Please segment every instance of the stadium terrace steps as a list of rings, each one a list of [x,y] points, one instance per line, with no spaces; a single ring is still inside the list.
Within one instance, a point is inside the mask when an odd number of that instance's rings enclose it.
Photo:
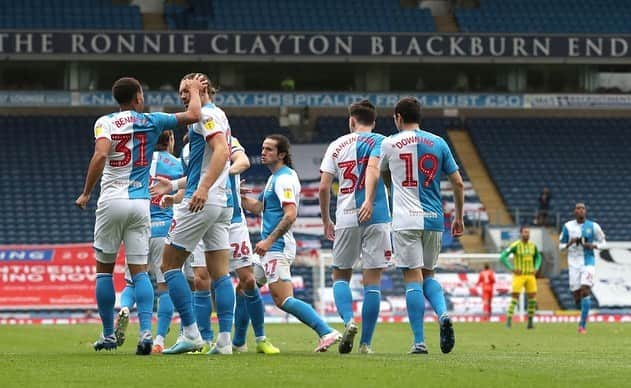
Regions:
[[[550,287],[550,280],[546,278],[537,278],[537,301],[538,309],[541,310],[555,311],[560,309],[560,307],[555,296],[554,295],[552,290]]]
[[[512,223],[512,219],[480,156],[467,131],[461,130],[447,130],[449,137],[460,159],[462,165],[466,171],[473,186],[489,216],[489,222],[492,224],[501,224]]]

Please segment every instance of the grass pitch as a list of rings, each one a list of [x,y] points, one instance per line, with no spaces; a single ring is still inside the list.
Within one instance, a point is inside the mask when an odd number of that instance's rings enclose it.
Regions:
[[[336,348],[324,354],[312,353],[317,341],[312,331],[301,324],[285,324],[267,325],[267,335],[281,349],[282,355],[266,356],[254,353],[255,343],[249,341],[250,353],[214,357],[201,355],[159,356],[138,356],[134,355],[136,326],[130,325],[127,342],[117,351],[94,353],[91,345],[101,331],[98,325],[54,326],[0,326],[0,387],[93,387],[110,386],[123,387],[204,386],[227,387],[383,387],[387,388],[431,386],[450,387],[555,387],[622,387],[631,385],[631,324],[589,324],[587,336],[577,335],[575,324],[539,324],[533,331],[527,331],[523,324],[515,324],[511,330],[499,324],[456,323],[456,347],[450,355],[441,354],[438,343],[438,328],[436,323],[426,323],[426,335],[430,355],[407,355],[412,336],[408,324],[379,324],[372,344],[376,354],[368,356],[359,354],[339,355]],[[168,346],[175,341],[173,332],[167,340]]]

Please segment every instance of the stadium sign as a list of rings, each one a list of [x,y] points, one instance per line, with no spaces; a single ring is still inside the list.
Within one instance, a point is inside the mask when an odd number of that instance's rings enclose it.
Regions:
[[[52,32],[15,31],[0,31],[0,55],[54,55],[91,56],[97,55],[134,56],[182,56],[181,60],[186,60],[186,56],[209,56],[216,60],[232,60],[236,57],[350,57],[419,59],[424,58],[595,58],[611,59],[631,57],[631,36],[588,36],[489,34],[403,34],[283,33],[197,32]]]

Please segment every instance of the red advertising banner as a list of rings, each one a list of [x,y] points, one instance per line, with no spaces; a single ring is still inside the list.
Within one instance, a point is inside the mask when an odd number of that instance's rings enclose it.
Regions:
[[[0,310],[35,309],[56,309],[96,308],[95,289],[96,270],[95,265],[95,255],[91,242],[80,244],[46,245],[0,245]],[[116,291],[120,291],[124,286],[124,252],[122,248],[118,257],[114,278]]]

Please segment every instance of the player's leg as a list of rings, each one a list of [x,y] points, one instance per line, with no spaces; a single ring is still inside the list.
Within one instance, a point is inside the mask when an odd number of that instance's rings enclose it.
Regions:
[[[581,271],[581,285],[580,289],[581,303],[581,313],[578,332],[582,334],[586,334],[586,326],[590,308],[591,308],[591,289],[593,286],[594,266],[584,266]]]
[[[211,220],[207,205],[201,211],[194,213],[186,210],[173,220],[171,229],[167,238],[163,253],[162,271],[164,274],[171,299],[180,316],[182,327],[182,335],[174,346],[164,350],[163,354],[178,354],[200,349],[205,344],[199,331],[193,309],[193,302],[192,293],[187,280],[181,269],[188,256],[194,249],[208,228]]]
[[[333,286],[332,284],[334,300],[338,313],[342,319],[345,326],[345,337],[340,345],[340,351],[343,353],[349,353],[352,347],[352,342],[348,345],[349,335],[353,337],[357,332],[357,326],[354,320],[353,311],[352,294],[350,286],[350,282],[352,275],[352,268],[355,262],[360,259],[361,249],[361,227],[352,227],[337,230],[333,246],[333,269],[332,274]]]
[[[265,328],[264,317],[265,313],[264,306],[259,289],[256,282],[252,265],[251,263],[247,266],[239,268],[236,271],[239,277],[241,292],[246,304],[246,311],[251,320],[255,335],[257,346],[257,352],[267,354],[277,354],[281,351],[271,343],[265,334]]]
[[[110,200],[99,205],[96,211],[96,219],[94,233],[94,247],[96,254],[96,295],[97,305],[102,324],[102,332],[99,339],[93,344],[95,351],[116,349],[117,341],[114,332],[114,308],[116,299],[113,278],[113,274],[116,258],[123,236],[122,212],[117,212],[117,205],[112,205]]]
[[[174,311],[174,307],[169,295],[164,276],[161,269],[164,240],[163,236],[150,239],[149,271],[154,274],[157,285],[157,326],[152,353],[162,353],[164,346],[164,341],[170,326]]]
[[[511,301],[508,308],[506,318],[506,325],[509,329],[512,325],[512,319],[515,309],[518,304],[520,294],[524,286],[525,282],[525,275],[513,275]]]
[[[434,277],[439,255],[442,247],[442,232],[434,231],[423,231],[422,235],[423,253],[423,266],[422,270],[423,278],[423,292],[425,297],[429,302],[438,318],[440,329],[440,346],[443,353],[449,353],[455,345],[455,333],[453,328],[453,324],[448,314],[444,292],[439,282]]]
[[[526,276],[525,288],[528,299],[527,313],[528,317],[527,329],[534,329],[534,317],[536,309],[537,304],[536,299],[537,289],[537,285],[535,275]]]
[[[229,235],[230,220],[232,215],[232,208],[224,208],[207,205],[213,213],[211,225],[203,238],[206,263],[211,279],[211,286],[219,323],[219,329],[215,346],[207,354],[232,354],[232,348],[231,333],[234,319],[235,297],[235,292],[229,272],[229,258],[230,254]]]
[[[235,304],[234,327],[234,333],[232,341],[233,345],[233,351],[240,352],[247,352],[248,348],[246,343],[247,332],[250,322],[250,317],[247,310],[246,299],[241,288],[241,283],[239,283],[235,290]]]
[[[135,295],[139,325],[139,338],[136,355],[150,355],[153,344],[152,327],[152,320],[154,300],[154,289],[147,271],[148,266],[149,244],[151,227],[150,222],[149,201],[138,201],[136,200],[132,207],[130,202],[128,223],[123,235],[128,265],[134,285]]]
[[[129,322],[130,312],[135,304],[135,289],[130,271],[126,262],[125,267],[125,279],[126,285],[121,294],[120,300],[120,308],[116,322],[114,331],[118,346],[122,346],[126,339],[126,331]]]
[[[362,253],[364,296],[362,308],[362,326],[359,351],[362,353],[373,353],[370,347],[379,315],[381,300],[381,295],[380,288],[383,269],[389,265],[392,254],[392,248],[390,234],[390,228],[388,224],[376,224],[365,227],[362,239]]]
[[[397,265],[403,272],[406,296],[406,305],[408,313],[409,321],[414,337],[414,342],[410,351],[411,354],[428,354],[424,339],[424,329],[423,325],[425,306],[425,299],[422,285],[423,277],[421,269],[423,265],[422,231],[416,230],[405,230],[403,231],[394,231],[393,236],[394,250],[397,257]]]
[[[570,266],[568,269],[568,277],[569,287],[575,302],[575,306],[577,310],[581,310],[581,270],[582,269]]]
[[[205,263],[205,255],[202,250],[201,255],[194,252],[193,268],[194,276],[193,307],[196,319],[202,338],[208,346],[209,351],[214,339],[214,333],[211,322],[212,308],[211,285],[211,278]]]
[[[285,257],[283,253],[277,252],[268,253],[262,258],[262,262],[272,298],[277,307],[294,316],[303,323],[310,327],[316,332],[320,339],[319,343],[315,350],[317,352],[323,352],[327,351],[329,347],[337,342],[341,339],[341,334],[329,326],[317,313],[312,306],[294,297],[290,269],[290,260]]]

